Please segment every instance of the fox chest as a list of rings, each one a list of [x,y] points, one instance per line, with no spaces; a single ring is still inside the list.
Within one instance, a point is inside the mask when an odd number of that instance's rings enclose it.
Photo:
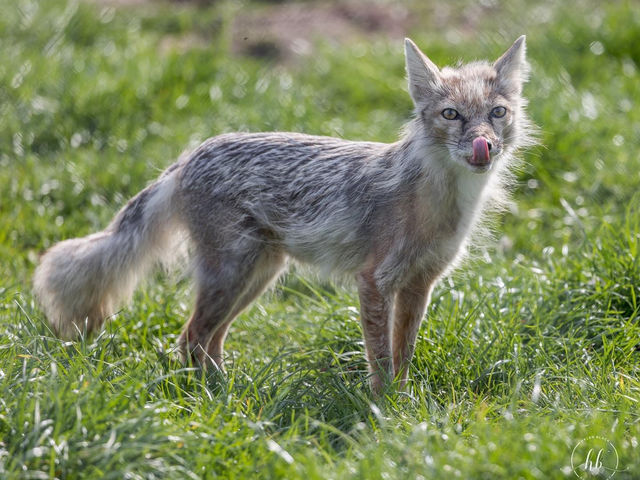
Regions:
[[[467,239],[477,220],[477,213],[481,207],[482,197],[470,198],[455,191],[455,194],[446,194],[437,196],[431,195],[416,198],[412,214],[407,216],[405,226],[407,243],[416,253],[414,257],[418,266],[432,270],[443,270],[460,256],[464,250]]]

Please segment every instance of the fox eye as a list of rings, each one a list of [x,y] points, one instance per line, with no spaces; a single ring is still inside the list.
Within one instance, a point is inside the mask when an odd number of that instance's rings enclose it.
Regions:
[[[494,117],[499,118],[504,117],[507,111],[506,107],[501,106],[497,106],[492,109],[491,114]]]
[[[451,108],[445,108],[441,113],[444,118],[448,120],[453,120],[458,119],[460,115],[459,114],[455,109]]]

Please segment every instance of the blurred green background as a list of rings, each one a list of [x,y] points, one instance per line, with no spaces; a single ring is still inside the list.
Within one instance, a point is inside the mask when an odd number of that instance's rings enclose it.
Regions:
[[[0,33],[0,475],[9,478],[196,478],[200,477],[373,478],[572,478],[571,450],[583,438],[595,434],[611,439],[621,457],[616,479],[639,477],[639,254],[640,116],[640,3],[636,1],[405,1],[270,2],[113,0],[1,0]],[[472,259],[439,286],[419,339],[410,388],[373,405],[367,391],[356,299],[352,287],[293,274],[237,321],[228,342],[233,364],[226,378],[182,368],[170,353],[191,305],[189,282],[159,275],[147,284],[98,338],[68,344],[53,338],[33,301],[30,281],[39,253],[57,241],[101,230],[124,202],[151,181],[183,151],[222,132],[283,130],[392,142],[412,112],[404,77],[402,38],[409,35],[438,65],[499,56],[520,34],[527,34],[531,79],[525,89],[531,117],[541,130],[540,145],[524,154],[511,208],[496,219],[494,239],[474,249]]]

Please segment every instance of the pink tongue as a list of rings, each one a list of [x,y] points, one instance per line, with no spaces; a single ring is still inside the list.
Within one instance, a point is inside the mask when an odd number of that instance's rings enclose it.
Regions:
[[[471,163],[475,165],[487,165],[490,161],[489,150],[487,140],[483,137],[478,137],[473,140],[472,144],[473,156],[472,155]]]

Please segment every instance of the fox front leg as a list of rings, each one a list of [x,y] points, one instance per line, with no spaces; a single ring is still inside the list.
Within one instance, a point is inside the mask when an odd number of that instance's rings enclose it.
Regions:
[[[361,321],[369,367],[371,374],[370,381],[372,392],[376,395],[380,394],[393,379],[393,366],[391,352],[390,324],[392,316],[393,302],[393,295],[383,291],[379,288],[372,272],[358,274],[358,285],[360,304]]]
[[[398,291],[395,302],[392,342],[394,374],[395,378],[399,380],[401,389],[406,385],[409,366],[414,352],[417,335],[428,304],[433,286],[433,282],[428,275],[419,274],[414,276],[411,280]]]

